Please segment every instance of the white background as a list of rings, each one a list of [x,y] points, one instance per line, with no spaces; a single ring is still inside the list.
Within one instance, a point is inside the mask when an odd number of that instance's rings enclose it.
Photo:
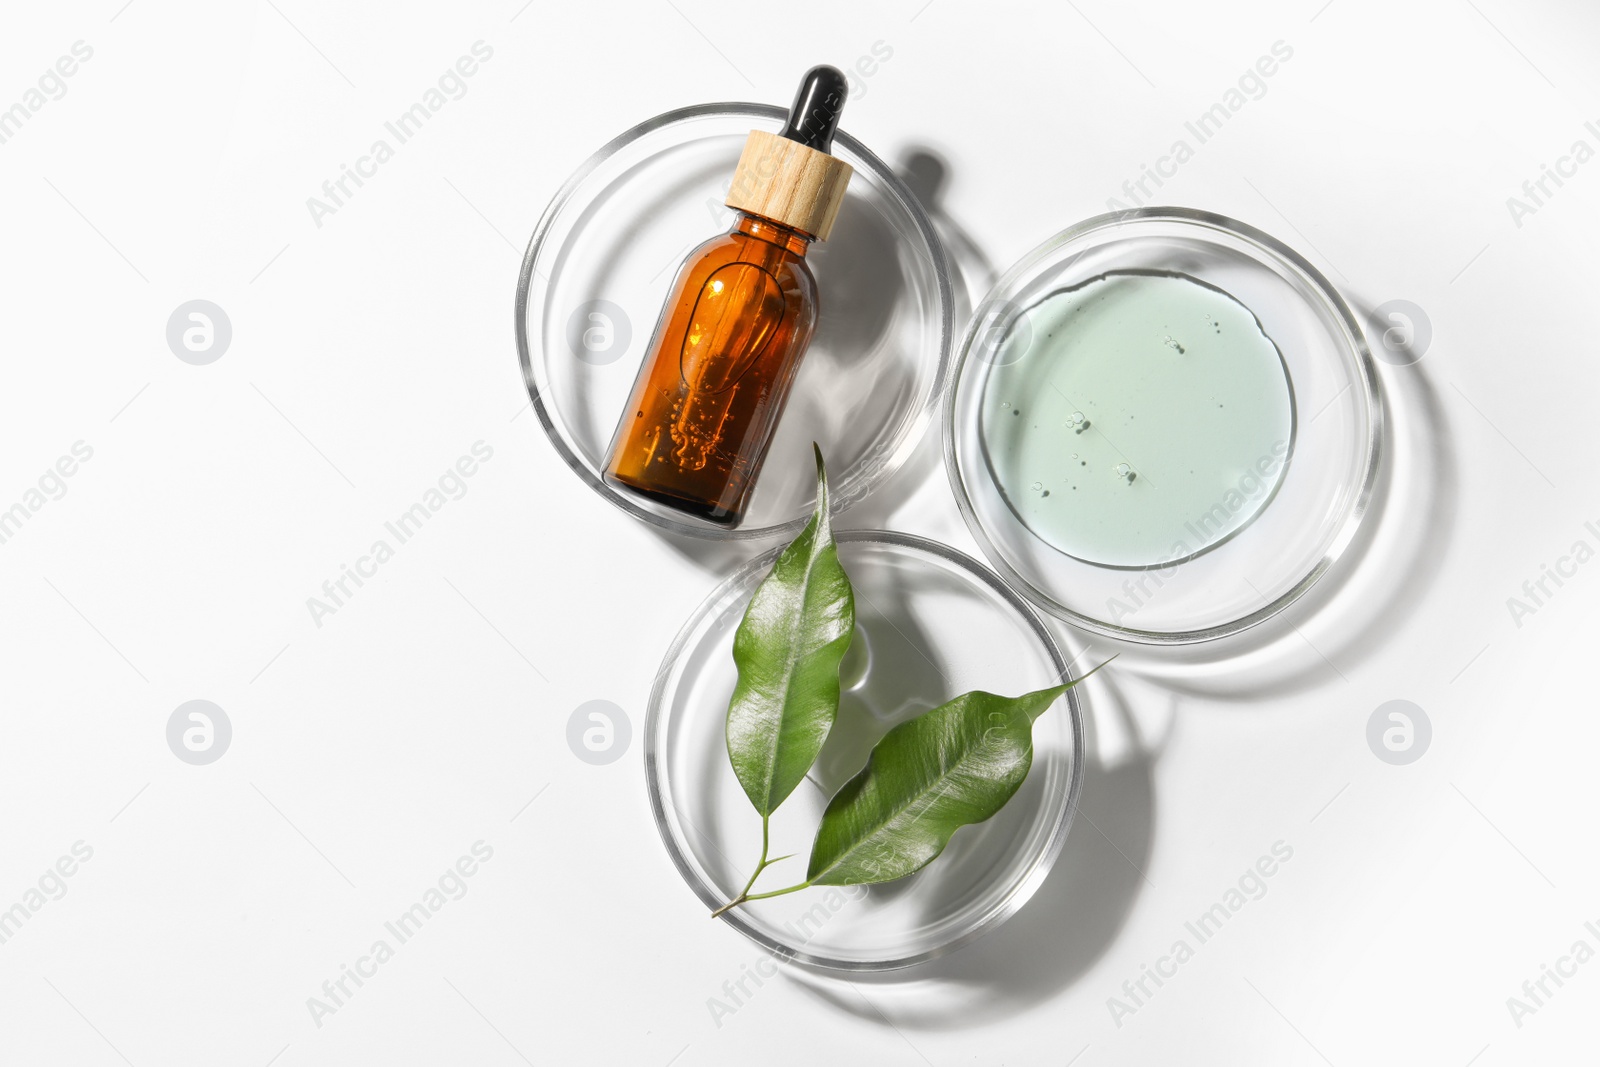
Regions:
[[[666,1063],[1533,1064],[1592,1059],[1600,961],[1584,965],[1518,1026],[1506,1004],[1600,920],[1592,682],[1600,564],[1585,564],[1518,626],[1506,604],[1600,520],[1593,424],[1600,160],[1586,164],[1518,227],[1505,202],[1600,120],[1600,11],[1582,3],[1434,2],[834,4],[348,4],[96,2],[8,7],[0,37],[0,108],[12,105],[80,39],[94,54],[0,149],[5,384],[0,400],[0,508],[17,503],[78,440],[94,454],[0,549],[5,704],[0,759],[0,909],[19,902],[78,840],[94,852],[0,949],[0,1061],[9,1064]],[[709,1002],[758,958],[753,947],[706,916],[669,864],[648,813],[637,741],[649,682],[671,635],[736,554],[689,554],[619,515],[564,468],[526,408],[510,310],[522,245],[563,177],[605,140],[663,109],[724,98],[786,103],[803,68],[889,51],[848,107],[844,126],[892,163],[926,147],[949,165],[937,210],[1001,269],[1057,230],[1097,212],[1280,39],[1294,55],[1162,191],[1161,199],[1245,219],[1306,253],[1360,308],[1406,298],[1431,317],[1432,345],[1416,366],[1379,366],[1391,424],[1382,506],[1353,554],[1285,624],[1236,646],[1127,656],[1091,690],[1095,749],[1078,822],[1050,882],[1010,925],[927,972],[855,986],[787,972],[718,1020]],[[426,128],[319,228],[305,203],[480,39],[494,54]],[[494,455],[427,527],[319,628],[305,604],[480,440]],[[306,1003],[480,839],[494,854],[441,912],[319,1027]],[[1135,1014],[1115,1020],[1108,1004],[1279,840],[1294,858]],[[969,547],[930,439],[914,464],[840,525],[887,525]],[[590,767],[567,748],[567,716],[589,699],[613,700],[633,719],[634,743],[618,763]],[[1381,763],[1365,742],[1368,716],[1389,699],[1413,700],[1433,722],[1432,747],[1408,767]],[[218,763],[190,767],[167,748],[167,717],[191,698],[223,706],[235,734]],[[167,316],[194,297],[225,308],[234,339],[217,363],[188,366],[166,346]]]

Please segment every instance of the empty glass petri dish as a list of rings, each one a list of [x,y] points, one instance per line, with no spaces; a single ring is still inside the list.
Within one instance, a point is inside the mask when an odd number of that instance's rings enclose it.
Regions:
[[[579,477],[616,506],[647,523],[682,534],[710,539],[756,539],[796,535],[809,518],[815,493],[811,441],[819,442],[827,459],[836,511],[859,501],[900,468],[935,415],[952,348],[952,298],[945,253],[921,206],[893,171],[846,132],[837,133],[832,151],[855,169],[830,238],[806,255],[818,284],[819,321],[742,523],[730,531],[608,485],[599,473],[676,271],[692,248],[729,229],[736,215],[722,204],[750,129],[779,130],[787,113],[778,107],[724,102],[668,112],[627,131],[592,155],[562,186],[536,227],[522,264],[515,304],[516,341],[533,408],[556,450]]]
[[[992,565],[1030,600],[1066,621],[1108,636],[1155,644],[1219,638],[1259,624],[1305,593],[1349,544],[1363,515],[1377,469],[1382,420],[1369,353],[1357,322],[1335,288],[1296,252],[1259,230],[1222,216],[1176,208],[1147,208],[1092,218],[1050,239],[1005,274],[975,313],[955,363],[944,411],[946,461],[959,508]]]
[[[843,692],[837,721],[812,772],[771,818],[772,854],[799,853],[764,872],[757,891],[802,881],[813,836],[829,797],[862,767],[873,744],[893,726],[971,689],[1017,695],[1072,676],[1052,636],[1032,608],[980,563],[935,542],[897,533],[850,531],[838,533],[840,556],[855,589],[858,632],[841,668]],[[1023,786],[1000,812],[984,823],[960,828],[938,860],[906,879],[869,887],[817,888],[742,905],[723,916],[739,932],[779,956],[815,966],[850,971],[889,970],[929,960],[970,941],[1015,913],[1039,886],[1063,845],[1080,788],[1083,729],[1077,688],[1042,715],[1034,726],[1035,759]],[[733,636],[752,592],[781,550],[775,548],[750,563],[717,588],[689,619],[666,655],[651,693],[644,733],[645,770],[652,808],[666,848],[682,876],[709,912],[740,890],[761,852],[761,821],[734,776],[726,751],[725,716],[736,677],[731,651]]]

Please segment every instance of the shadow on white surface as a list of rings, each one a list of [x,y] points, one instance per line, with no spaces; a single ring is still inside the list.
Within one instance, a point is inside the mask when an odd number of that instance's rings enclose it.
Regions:
[[[1049,1000],[1085,975],[1116,940],[1148,879],[1155,820],[1153,767],[1165,738],[1141,740],[1129,709],[1109,683],[1096,685],[1082,800],[1064,851],[1035,897],[1006,924],[963,950],[906,971],[848,979],[799,967],[784,970],[796,985],[843,1011],[871,1020],[930,1031],[951,1030],[992,1022]],[[1367,519],[1342,557],[1312,592],[1281,616],[1230,640],[1177,648],[1128,647],[1118,667],[1171,694],[1172,712],[1186,696],[1259,706],[1296,692],[1342,683],[1342,672],[1393,639],[1437,578],[1458,504],[1457,469],[1439,396],[1423,364],[1383,367],[1384,441]],[[1106,742],[1109,723],[1133,742],[1120,747]]]
[[[944,157],[929,147],[912,146],[894,169],[922,206],[944,246],[949,261],[953,316],[952,363],[960,345],[972,312],[997,277],[993,265],[969,234],[943,208],[942,199],[950,168]],[[943,459],[943,400],[938,411],[905,466],[872,495],[845,513],[836,524],[861,529],[894,529],[893,517],[931,478],[942,483],[948,478]]]
[[[798,966],[784,967],[784,974],[797,986],[833,1006],[876,1023],[887,1020],[924,1030],[952,1030],[1000,1020],[1052,998],[1087,973],[1117,939],[1138,897],[1148,886],[1147,874],[1154,835],[1153,755],[1141,742],[1129,710],[1102,673],[1095,686],[1087,726],[1084,790],[1067,841],[1044,883],[1022,910],[994,931],[956,952],[908,970],[847,978]]]
[[[837,359],[843,349],[840,338],[878,338],[885,332],[881,310],[890,306],[905,283],[899,267],[873,251],[893,247],[893,242],[883,234],[883,223],[862,209],[850,218],[842,218],[826,247],[830,253],[818,271],[821,303],[828,310],[818,324],[818,357]],[[993,265],[966,231],[943,210],[941,200],[950,169],[943,157],[929,147],[910,147],[895,170],[924,208],[945,247],[951,269],[953,347],[958,346],[975,303],[982,298],[996,277]],[[902,467],[871,495],[835,517],[836,528],[893,529],[892,517],[931,479],[945,479],[942,451],[941,408]],[[720,581],[770,544],[703,540],[654,529],[662,543]],[[797,391],[784,418],[825,420],[826,412],[815,411],[817,400]],[[762,479],[810,476],[809,462],[789,472],[779,469],[783,457],[769,455]],[[886,398],[897,394],[893,382],[881,384]]]
[[[1424,361],[1407,366],[1380,365],[1380,399],[1384,423],[1378,471],[1366,517],[1345,552],[1306,596],[1277,616],[1235,637],[1176,648],[1120,644],[1119,670],[1134,672],[1167,690],[1212,700],[1259,704],[1329,684],[1342,684],[1346,671],[1394,637],[1421,603],[1438,575],[1452,535],[1459,497],[1457,462],[1443,405]],[[1371,308],[1352,299],[1354,313],[1365,322]]]

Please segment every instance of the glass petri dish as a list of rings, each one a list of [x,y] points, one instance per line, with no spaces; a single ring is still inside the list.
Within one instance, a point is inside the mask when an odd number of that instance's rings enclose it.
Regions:
[[[757,890],[802,881],[812,839],[829,797],[863,766],[873,743],[895,725],[970,689],[1019,694],[1072,676],[1055,642],[1033,608],[980,563],[938,543],[892,532],[838,532],[840,556],[856,591],[857,635],[842,667],[843,691],[838,719],[813,771],[771,818],[772,853],[799,853],[767,870]],[[823,968],[860,972],[902,968],[942,955],[995,927],[1020,908],[1042,882],[1065,840],[1080,788],[1084,725],[1076,688],[1035,722],[1033,766],[1018,794],[989,821],[959,829],[939,859],[907,879],[870,887],[811,889],[740,906],[722,920],[779,957]],[[724,731],[726,707],[736,676],[730,648],[749,597],[781,549],[774,549],[749,563],[715,590],[686,623],[664,659],[651,693],[644,733],[647,786],[658,828],[675,866],[708,912],[741,889],[761,851],[761,823],[729,766]]]
[[[837,133],[833,151],[855,169],[830,240],[815,245],[807,257],[818,283],[820,317],[742,524],[730,531],[607,485],[599,472],[677,269],[693,248],[730,228],[735,215],[722,203],[749,130],[779,130],[787,112],[765,105],[722,102],[672,111],[638,125],[601,148],[569,178],[543,214],[527,247],[516,291],[515,326],[519,355],[534,410],[557,452],[583,481],[623,511],[659,528],[699,538],[749,540],[797,534],[809,517],[815,492],[810,442],[818,441],[827,457],[836,510],[859,501],[898,469],[920,440],[937,409],[952,346],[952,298],[945,252],[918,202],[892,170],[847,133]]]
[[[1092,218],[1046,241],[1005,274],[976,311],[957,356],[944,409],[945,461],[961,513],[994,568],[1032,601],[1065,621],[1106,636],[1148,643],[1184,643],[1224,637],[1263,622],[1305,593],[1349,544],[1364,514],[1377,468],[1382,418],[1370,357],[1358,322],[1333,286],[1301,256],[1262,231],[1222,216],[1179,208],[1146,208]]]

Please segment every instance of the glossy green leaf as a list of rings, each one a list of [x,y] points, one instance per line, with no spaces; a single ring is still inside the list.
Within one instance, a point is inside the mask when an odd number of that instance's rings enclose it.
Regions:
[[[866,767],[834,796],[825,812],[813,846],[807,879],[810,885],[852,885],[892,881],[916,872],[940,855],[957,828],[989,819],[1007,803],[1026,778],[1033,756],[1032,723],[1075,682],[1013,697],[971,691],[891,729],[873,749]]]
[[[802,780],[814,762],[834,722],[840,699],[839,666],[854,632],[854,603],[851,585],[839,561],[828,515],[828,491],[822,455],[817,449],[817,504],[812,520],[780,556],[753,595],[734,639],[733,654],[739,675],[727,714],[726,733],[730,761],[742,786],[760,815],[769,816]]]

